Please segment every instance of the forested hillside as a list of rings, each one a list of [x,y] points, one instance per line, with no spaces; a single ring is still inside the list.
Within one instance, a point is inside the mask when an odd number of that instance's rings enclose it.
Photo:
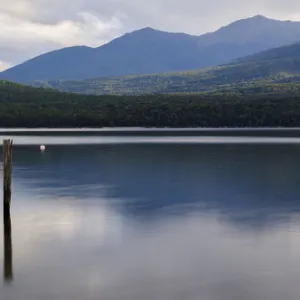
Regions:
[[[259,94],[247,96],[236,93],[222,93],[166,95],[122,96],[99,96],[81,95],[62,93],[51,90],[39,89],[17,85],[9,82],[0,82],[0,127],[100,127],[115,126],[120,127],[124,126],[145,127],[240,127],[285,126],[289,127],[300,126],[300,95],[298,91],[286,94]]]

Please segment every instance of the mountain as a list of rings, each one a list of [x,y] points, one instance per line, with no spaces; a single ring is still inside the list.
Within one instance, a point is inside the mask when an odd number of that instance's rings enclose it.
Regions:
[[[206,45],[228,43],[226,44],[247,45],[251,45],[254,47],[260,45],[266,49],[294,43],[299,41],[299,32],[300,22],[290,21],[281,21],[272,19],[259,15],[250,18],[238,20],[212,33],[208,33],[200,36],[200,41]],[[255,53],[260,50],[255,49]]]
[[[132,75],[180,71],[208,67],[226,63],[236,58],[252,54],[259,51],[294,43],[300,41],[300,22],[282,21],[274,20],[261,16],[256,16],[251,18],[240,20],[223,27],[216,31],[199,36],[194,36],[182,33],[172,33],[146,28],[126,34],[98,48],[91,48],[82,46],[66,48],[41,55],[22,64],[0,73],[0,78],[23,83],[30,83],[36,80],[81,79],[100,77]]]
[[[74,46],[50,52],[34,58],[24,63],[11,68],[1,73],[0,74],[0,78],[10,80],[21,83],[27,83],[31,81],[35,78],[58,78],[55,76],[59,76],[59,78],[77,78],[69,75],[73,73],[76,74],[77,70],[78,62],[83,59],[92,55],[94,49],[89,47],[83,46]]]
[[[29,83],[34,80],[67,79],[79,79],[96,77],[101,76],[110,76],[158,72],[162,72],[166,70],[179,70],[182,68],[192,68],[201,64],[202,59],[198,54],[198,41],[197,37],[184,34],[180,34],[163,32],[149,28],[145,28],[125,35],[97,48],[79,47],[66,48],[48,53],[42,55],[3,72],[0,76],[1,78],[19,82]]]
[[[299,89],[298,82],[300,83],[300,43],[284,46],[267,50],[239,59],[237,59],[228,64],[201,70],[182,72],[118,77],[112,77],[82,80],[72,81],[61,81],[36,82],[36,86],[45,86],[50,87],[64,91],[89,94],[136,94],[159,93],[175,93],[219,91],[230,90],[248,90],[248,92],[255,92],[255,89],[264,87],[265,91],[268,92],[273,89]]]

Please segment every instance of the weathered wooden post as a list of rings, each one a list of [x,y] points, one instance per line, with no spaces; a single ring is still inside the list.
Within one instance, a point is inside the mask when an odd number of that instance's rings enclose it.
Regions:
[[[4,219],[10,213],[11,195],[11,185],[12,165],[12,145],[13,141],[11,140],[3,140],[3,207]]]
[[[10,282],[8,281],[12,281],[13,277],[12,254],[12,247],[11,224],[10,212],[11,196],[11,186],[12,164],[12,140],[3,140],[3,211],[4,233],[4,280]]]

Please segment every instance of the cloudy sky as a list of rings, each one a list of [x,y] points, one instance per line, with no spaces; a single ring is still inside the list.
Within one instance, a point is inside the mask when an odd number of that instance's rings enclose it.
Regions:
[[[285,20],[300,20],[300,0],[254,0],[250,1],[242,0],[187,0],[183,1],[177,0],[64,0],[0,0],[1,7],[0,12],[0,69],[4,69],[40,54],[48,51],[68,46],[79,45],[99,46],[126,32],[149,26],[161,30],[199,34],[214,30],[235,20],[261,14],[273,18]]]

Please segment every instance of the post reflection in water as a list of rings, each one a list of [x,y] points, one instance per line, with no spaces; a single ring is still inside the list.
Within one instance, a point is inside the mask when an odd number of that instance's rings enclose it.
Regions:
[[[7,282],[11,282],[13,279],[13,265],[12,260],[13,256],[12,251],[12,245],[11,224],[11,220],[10,213],[4,215],[4,264],[4,268],[3,272],[4,276],[4,281]]]

